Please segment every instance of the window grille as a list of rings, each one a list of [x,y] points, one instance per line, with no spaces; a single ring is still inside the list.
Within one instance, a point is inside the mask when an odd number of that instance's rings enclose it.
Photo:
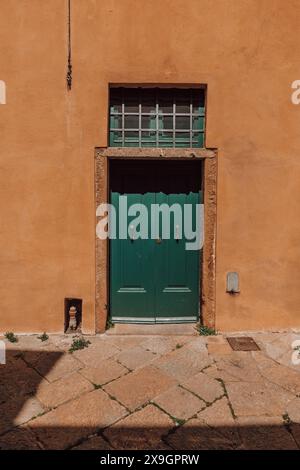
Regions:
[[[175,88],[171,89],[147,88],[110,88],[110,125],[109,136],[110,146],[117,147],[192,147],[204,147],[205,117],[205,92],[204,88],[183,89]]]

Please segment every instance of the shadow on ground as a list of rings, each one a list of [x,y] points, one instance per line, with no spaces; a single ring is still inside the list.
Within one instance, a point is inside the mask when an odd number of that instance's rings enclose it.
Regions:
[[[20,351],[16,349],[7,351],[7,364],[0,367],[0,449],[32,449],[36,450],[49,449],[88,449],[101,450],[122,449],[193,450],[216,449],[299,449],[297,445],[300,441],[300,425],[289,423],[267,426],[259,424],[210,427],[196,417],[186,422],[176,422],[166,415],[166,423],[152,421],[151,425],[143,424],[143,420],[137,424],[130,424],[130,419],[134,414],[138,415],[148,406],[151,417],[157,408],[153,404],[148,404],[129,417],[128,412],[122,404],[116,404],[124,410],[123,416],[109,419],[93,418],[101,410],[94,414],[92,409],[89,410],[90,393],[106,394],[103,390],[98,389],[83,395],[71,415],[59,413],[58,409],[52,410],[43,408],[36,396],[38,388],[45,377],[65,353],[58,351]],[[86,411],[83,418],[79,403],[84,403]],[[109,396],[108,407],[113,406],[114,400]]]

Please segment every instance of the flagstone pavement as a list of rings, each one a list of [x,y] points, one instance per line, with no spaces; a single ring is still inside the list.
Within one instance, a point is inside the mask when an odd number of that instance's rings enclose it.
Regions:
[[[37,335],[20,336],[17,343],[6,342],[7,352],[6,365],[0,365],[0,449],[96,449],[100,450],[121,449],[167,449],[171,450],[234,449],[300,449],[300,365],[292,364],[293,342],[300,339],[300,330],[275,333],[265,332],[250,333],[262,350],[253,352],[232,351],[224,335],[201,337],[196,332],[191,335],[182,336],[120,335],[106,334],[87,338],[90,342],[89,347],[70,353],[69,349],[73,339],[73,335],[50,335],[48,340],[42,342]]]

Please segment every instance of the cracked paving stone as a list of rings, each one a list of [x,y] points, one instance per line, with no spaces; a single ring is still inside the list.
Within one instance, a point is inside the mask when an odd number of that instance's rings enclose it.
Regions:
[[[104,388],[111,396],[116,397],[119,402],[123,404],[132,411],[149,401],[178,382],[174,379],[151,365],[150,366],[146,366],[122,377],[104,386]]]
[[[238,446],[240,441],[239,436],[236,429],[235,420],[233,417],[229,404],[228,400],[225,396],[221,399],[217,400],[211,405],[199,413],[198,412],[197,418],[204,423],[222,434],[236,447]]]
[[[220,369],[214,364],[204,370],[203,371],[204,374],[209,376],[209,377],[221,380],[224,382],[238,382],[239,380],[238,378],[233,376],[225,371]]]
[[[37,441],[36,437],[29,430],[21,428],[17,428],[1,436],[0,437],[0,450],[41,450],[41,447]]]
[[[115,358],[117,360],[129,369],[133,370],[140,367],[145,365],[153,361],[157,356],[155,353],[146,350],[139,346],[133,348],[127,349],[118,354]]]
[[[108,359],[116,355],[120,352],[120,349],[113,345],[108,341],[106,340],[101,342],[99,341],[90,345],[90,346],[82,350],[75,351],[72,355],[87,367],[98,367],[101,361]]]
[[[212,359],[209,357],[207,353],[199,353],[195,354],[190,350],[186,348],[181,348],[170,353],[153,362],[152,364],[166,373],[179,381],[183,381],[194,375],[212,363]]]
[[[82,375],[92,383],[96,385],[103,385],[122,376],[123,375],[128,373],[127,368],[112,359],[102,360],[96,367],[86,367],[80,370],[80,374]]]
[[[277,363],[273,360],[268,358],[261,353],[253,352],[253,356],[257,364],[261,374],[270,382],[274,383],[296,394],[300,394],[300,374],[296,371],[283,366]]]
[[[153,399],[153,402],[157,404],[161,408],[173,417],[182,420],[186,420],[190,418],[206,406],[205,402],[194,395],[188,391],[178,386],[175,386],[164,392],[158,396]]]
[[[141,344],[141,347],[145,349],[153,352],[160,355],[168,353],[174,350],[179,347],[181,347],[189,341],[190,341],[190,337],[173,337],[155,336],[148,339]]]
[[[52,382],[65,376],[66,375],[76,371],[83,367],[81,363],[74,358],[71,354],[65,354],[60,351],[52,351],[48,352],[26,352],[25,356],[25,360],[35,369],[44,377],[50,382]]]
[[[99,430],[112,424],[127,414],[126,409],[114,400],[111,400],[105,392],[101,390],[96,390],[86,394],[51,411],[42,416],[30,421],[26,426],[31,429],[47,449],[65,449],[75,445],[80,440],[93,434]]]
[[[109,339],[109,343],[117,348],[122,351],[124,350],[133,348],[140,345],[145,341],[145,337],[143,336],[125,335],[123,336],[119,335],[113,336],[113,335],[106,339]]]
[[[294,439],[297,444],[299,449],[300,449],[300,424],[291,423],[290,425],[290,429]]]
[[[183,450],[181,449],[190,450],[234,450],[236,444],[219,432],[205,424],[203,421],[197,418],[193,418],[180,427],[173,433],[166,437],[166,442],[175,450]]]
[[[0,402],[14,399],[19,400],[23,396],[34,393],[37,387],[44,379],[34,370],[30,367],[21,359],[17,359],[4,366],[0,366],[0,389],[1,391]]]
[[[80,444],[72,448],[72,450],[111,450],[114,448],[101,436],[93,436],[91,437]]]
[[[20,425],[27,422],[38,415],[45,411],[42,405],[35,397],[27,395],[22,397],[12,399],[5,402],[0,405],[0,433],[5,432],[16,426]]]
[[[162,440],[162,437],[168,434],[175,424],[169,416],[153,405],[149,405],[130,415],[106,429],[103,434],[116,449],[144,449],[142,450],[150,449],[157,450],[170,449]]]
[[[297,450],[298,448],[291,434],[283,424],[282,417],[262,417],[254,417],[238,418],[237,423],[242,442],[241,448],[248,450]]]
[[[86,379],[77,372],[70,374],[51,383],[46,383],[45,381],[41,384],[40,384],[36,393],[37,398],[42,402],[45,407],[50,408],[56,407],[69,400],[73,399],[86,392],[93,390],[93,385]]]
[[[214,356],[221,356],[225,355],[232,354],[232,349],[229,344],[227,340],[224,337],[220,336],[213,336],[207,338],[207,346],[208,352]]]
[[[297,397],[288,403],[286,410],[288,415],[290,419],[293,423],[300,424],[300,398]]]
[[[224,394],[224,390],[221,383],[205,374],[201,372],[195,375],[186,381],[182,383],[182,386],[187,389],[194,393],[208,403],[211,403]]]
[[[232,351],[232,354],[224,357],[216,358],[216,363],[218,370],[231,376],[241,381],[254,382],[260,382],[264,381],[256,362],[253,358],[250,352]]]
[[[265,381],[261,383],[245,382],[235,382],[227,383],[226,387],[229,399],[234,411],[235,415],[239,417],[246,416],[274,416],[283,415],[286,411],[287,403],[293,398],[292,394],[278,386]]]

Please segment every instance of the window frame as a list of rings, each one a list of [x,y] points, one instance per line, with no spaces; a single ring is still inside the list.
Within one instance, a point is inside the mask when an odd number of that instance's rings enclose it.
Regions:
[[[112,87],[110,89],[109,112],[109,145],[112,147],[139,147],[192,148],[205,148],[206,91],[204,87],[192,88],[173,88]],[[152,111],[144,112],[142,108],[144,96],[143,95],[144,90],[150,91],[155,97],[155,104]],[[163,112],[161,108],[163,101],[159,100],[163,95],[167,95],[173,112]],[[176,128],[177,120],[179,117],[189,117],[189,128]],[[183,98],[183,102],[188,103],[188,112],[177,112],[178,100]],[[126,117],[133,117],[137,117],[138,127],[126,127]],[[131,111],[126,110],[128,103],[127,99],[131,96],[135,99],[134,106],[137,110]],[[172,117],[172,127],[166,129],[163,125],[163,120],[168,117]],[[142,126],[143,117],[149,117],[149,125],[147,128]],[[119,94],[119,99],[114,101],[113,95],[117,91]],[[195,97],[199,96],[199,105],[195,107]],[[199,127],[195,128],[194,124],[197,119]],[[145,136],[148,132],[149,137]]]

